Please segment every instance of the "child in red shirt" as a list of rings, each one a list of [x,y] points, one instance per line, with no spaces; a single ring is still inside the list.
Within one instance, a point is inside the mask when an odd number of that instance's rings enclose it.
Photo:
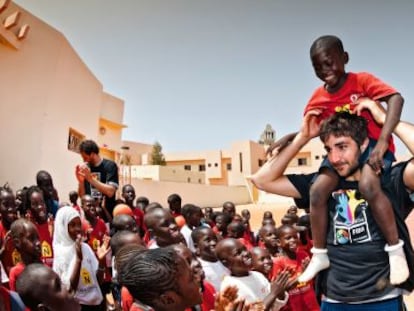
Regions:
[[[36,186],[32,186],[27,190],[25,199],[25,203],[26,207],[30,213],[30,220],[34,223],[36,227],[38,232],[41,245],[41,258],[42,262],[52,268],[53,262],[52,232],[50,230],[50,225],[48,221],[47,209],[44,201],[43,192],[40,188]]]
[[[41,263],[41,245],[38,232],[34,224],[30,221],[23,218],[21,218],[12,223],[10,230],[14,245],[19,252],[21,256],[22,262],[19,262],[18,264],[11,268],[9,275],[9,281],[10,289],[14,291],[16,290],[16,281],[19,276],[25,268],[28,265],[32,263]]]
[[[138,227],[140,234],[141,237],[143,237],[145,233],[144,224],[144,213],[142,209],[141,210],[139,206],[134,205],[134,201],[136,197],[135,190],[133,186],[129,184],[127,184],[122,187],[122,191],[121,195],[124,201],[131,209],[132,210],[134,219]]]
[[[22,260],[19,253],[16,249],[12,240],[7,233],[10,229],[11,224],[17,219],[17,211],[15,203],[15,196],[12,190],[6,185],[0,188],[0,213],[1,217],[0,222],[0,259],[2,263],[7,275],[9,275],[10,269]]]
[[[295,228],[290,225],[283,225],[277,229],[278,236],[277,241],[282,252],[278,257],[274,259],[274,263],[271,278],[274,279],[281,271],[286,270],[293,271],[293,278],[298,277],[302,272],[304,265],[309,262],[309,257],[305,252],[298,250],[298,234]],[[302,282],[304,283],[299,283],[288,291],[289,297],[287,304],[282,310],[285,311],[317,311],[321,310],[317,301],[312,282]]]

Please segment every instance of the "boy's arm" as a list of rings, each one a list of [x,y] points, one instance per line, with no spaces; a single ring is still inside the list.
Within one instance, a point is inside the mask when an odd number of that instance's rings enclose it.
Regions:
[[[289,196],[295,198],[301,198],[301,197],[295,186],[288,180],[284,173],[289,163],[306,143],[319,134],[319,126],[317,123],[317,116],[322,112],[319,110],[310,110],[305,116],[303,120],[303,124],[301,129],[290,144],[289,144],[282,150],[278,154],[273,156],[254,174],[250,178],[253,184],[259,189],[268,192],[285,196]]]
[[[394,130],[395,135],[401,140],[410,151],[413,156],[414,154],[414,125],[408,122],[403,121],[399,121],[396,126]],[[365,99],[358,104],[357,111],[359,113],[364,109],[368,109],[371,113],[375,121],[380,124],[384,124],[388,115],[389,115],[385,110],[380,104],[368,99]],[[414,190],[414,160],[411,160],[407,165],[404,171],[403,179],[406,187],[411,190]]]
[[[377,143],[370,156],[368,162],[372,168],[376,171],[380,171],[383,166],[383,157],[388,148],[391,135],[400,120],[404,98],[399,94],[397,93],[381,100],[387,101],[387,111],[385,121],[384,121],[380,136]]]

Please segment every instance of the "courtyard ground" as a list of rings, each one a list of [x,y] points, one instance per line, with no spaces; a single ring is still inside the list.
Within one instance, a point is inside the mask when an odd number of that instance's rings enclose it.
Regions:
[[[249,209],[251,214],[251,227],[253,231],[257,231],[261,224],[262,217],[264,211],[270,211],[273,213],[273,217],[277,225],[280,225],[280,220],[285,213],[287,209],[290,205],[286,204],[266,203],[260,203],[256,204],[241,205],[237,206],[237,213],[240,214],[241,210],[245,209]],[[407,219],[406,222],[410,232],[411,240],[414,246],[414,213],[411,213]],[[404,296],[404,300],[406,304],[408,310],[414,310],[414,292],[407,296]],[[299,209],[299,214],[301,211]]]

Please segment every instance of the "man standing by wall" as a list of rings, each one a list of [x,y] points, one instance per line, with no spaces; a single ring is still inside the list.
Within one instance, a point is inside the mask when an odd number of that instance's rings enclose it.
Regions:
[[[89,194],[96,199],[103,203],[103,207],[106,208],[111,216],[115,205],[115,197],[117,189],[119,185],[118,170],[116,163],[110,160],[102,158],[99,154],[99,147],[93,140],[85,140],[80,145],[80,152],[84,163],[76,166],[76,176],[79,183],[78,188],[79,196],[81,197],[85,194]],[[110,218],[105,221],[110,221]]]

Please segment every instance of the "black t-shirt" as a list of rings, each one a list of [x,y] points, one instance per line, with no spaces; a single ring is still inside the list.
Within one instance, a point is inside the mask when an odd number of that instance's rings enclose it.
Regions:
[[[103,183],[108,184],[113,186],[117,189],[119,185],[118,170],[116,163],[112,161],[107,159],[103,159],[99,165],[95,167],[90,167],[91,173],[95,176],[93,177],[97,179]],[[105,206],[108,211],[111,215],[115,205],[115,199],[116,195],[114,194],[111,198],[104,195],[97,189],[93,187],[87,182],[85,180],[85,192],[95,198],[99,198],[101,200],[105,197]]]
[[[389,277],[389,270],[388,255],[384,249],[386,243],[382,234],[372,215],[368,204],[359,194],[357,182],[349,182],[341,180],[336,191],[332,195],[328,202],[328,221],[327,248],[331,264],[330,268],[319,274],[318,283],[323,293],[329,298],[344,302],[355,302],[378,298],[384,295],[393,289],[386,281]],[[405,166],[401,164],[395,168],[391,180],[384,188],[392,203],[395,211],[400,237],[405,243],[405,249],[408,262],[412,267],[413,254],[407,228],[403,220],[408,214],[407,201],[402,199],[408,195],[405,188],[401,187],[403,170]],[[296,188],[305,202],[309,200],[310,181],[309,175],[287,175],[288,179]],[[401,286],[407,289],[413,289],[413,271],[411,271],[410,279]]]

